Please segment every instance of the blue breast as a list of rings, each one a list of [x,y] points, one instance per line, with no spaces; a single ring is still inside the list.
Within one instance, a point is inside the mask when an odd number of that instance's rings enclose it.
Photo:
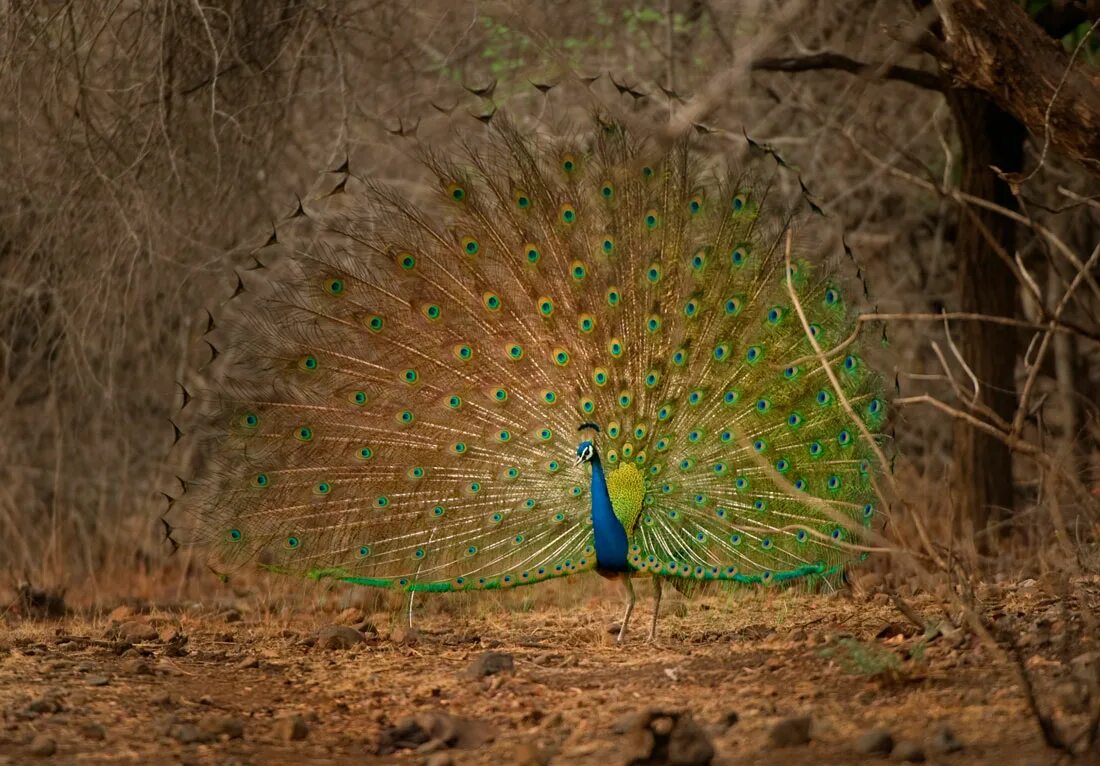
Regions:
[[[592,470],[591,484],[592,514],[597,563],[598,568],[613,571],[628,571],[627,556],[629,544],[626,532],[613,511],[602,466],[597,455],[591,460]]]

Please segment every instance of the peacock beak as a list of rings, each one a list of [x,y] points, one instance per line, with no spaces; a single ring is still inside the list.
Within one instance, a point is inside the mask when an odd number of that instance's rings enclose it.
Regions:
[[[577,456],[574,462],[574,467],[578,467],[584,462],[584,458],[581,456]]]

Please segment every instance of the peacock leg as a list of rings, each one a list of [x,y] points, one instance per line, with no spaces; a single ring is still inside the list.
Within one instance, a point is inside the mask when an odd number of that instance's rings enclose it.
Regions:
[[[654,608],[650,631],[646,642],[652,642],[655,640],[658,620],[659,611],[662,593],[662,579],[656,575],[653,577],[654,585]]]
[[[622,577],[627,596],[626,610],[621,625],[617,639],[617,643],[621,643],[625,636],[629,620],[633,611],[635,603],[635,595],[630,575],[624,574]]]

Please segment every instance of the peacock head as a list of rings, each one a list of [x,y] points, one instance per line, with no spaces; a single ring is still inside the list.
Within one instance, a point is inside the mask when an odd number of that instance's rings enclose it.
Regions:
[[[575,466],[579,466],[583,463],[590,462],[596,454],[595,444],[590,440],[586,440],[577,445]]]
[[[595,445],[590,438],[579,443],[576,452],[576,458],[575,465],[579,467],[582,463],[590,462],[597,458],[597,453]],[[577,431],[583,431],[589,428],[599,434],[600,429],[598,425],[586,422],[581,424]]]

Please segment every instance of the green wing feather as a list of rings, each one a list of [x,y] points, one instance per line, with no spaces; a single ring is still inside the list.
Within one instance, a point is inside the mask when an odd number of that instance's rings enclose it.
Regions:
[[[845,417],[787,299],[780,245],[787,220],[762,217],[765,188],[730,174],[705,172],[691,139],[660,153],[603,120],[585,143],[529,138],[497,117],[488,139],[453,162],[426,158],[439,189],[423,206],[383,186],[370,185],[309,213],[278,233],[287,261],[271,289],[247,311],[230,346],[228,375],[215,400],[213,462],[190,505],[224,572],[250,565],[377,586],[429,590],[507,587],[595,567],[587,478],[571,462],[578,422],[593,420],[602,425],[601,449],[609,469],[631,462],[645,476],[644,501],[633,532],[632,565],[665,575],[756,581],[825,572],[852,557],[844,546],[874,514],[869,447]],[[793,279],[823,347],[834,348],[854,330],[852,315],[827,274],[799,261]],[[851,348],[833,357],[847,396],[875,432],[885,411],[878,381]],[[847,525],[802,498],[804,492],[845,515]],[[773,480],[772,468],[800,489],[791,491]]]

